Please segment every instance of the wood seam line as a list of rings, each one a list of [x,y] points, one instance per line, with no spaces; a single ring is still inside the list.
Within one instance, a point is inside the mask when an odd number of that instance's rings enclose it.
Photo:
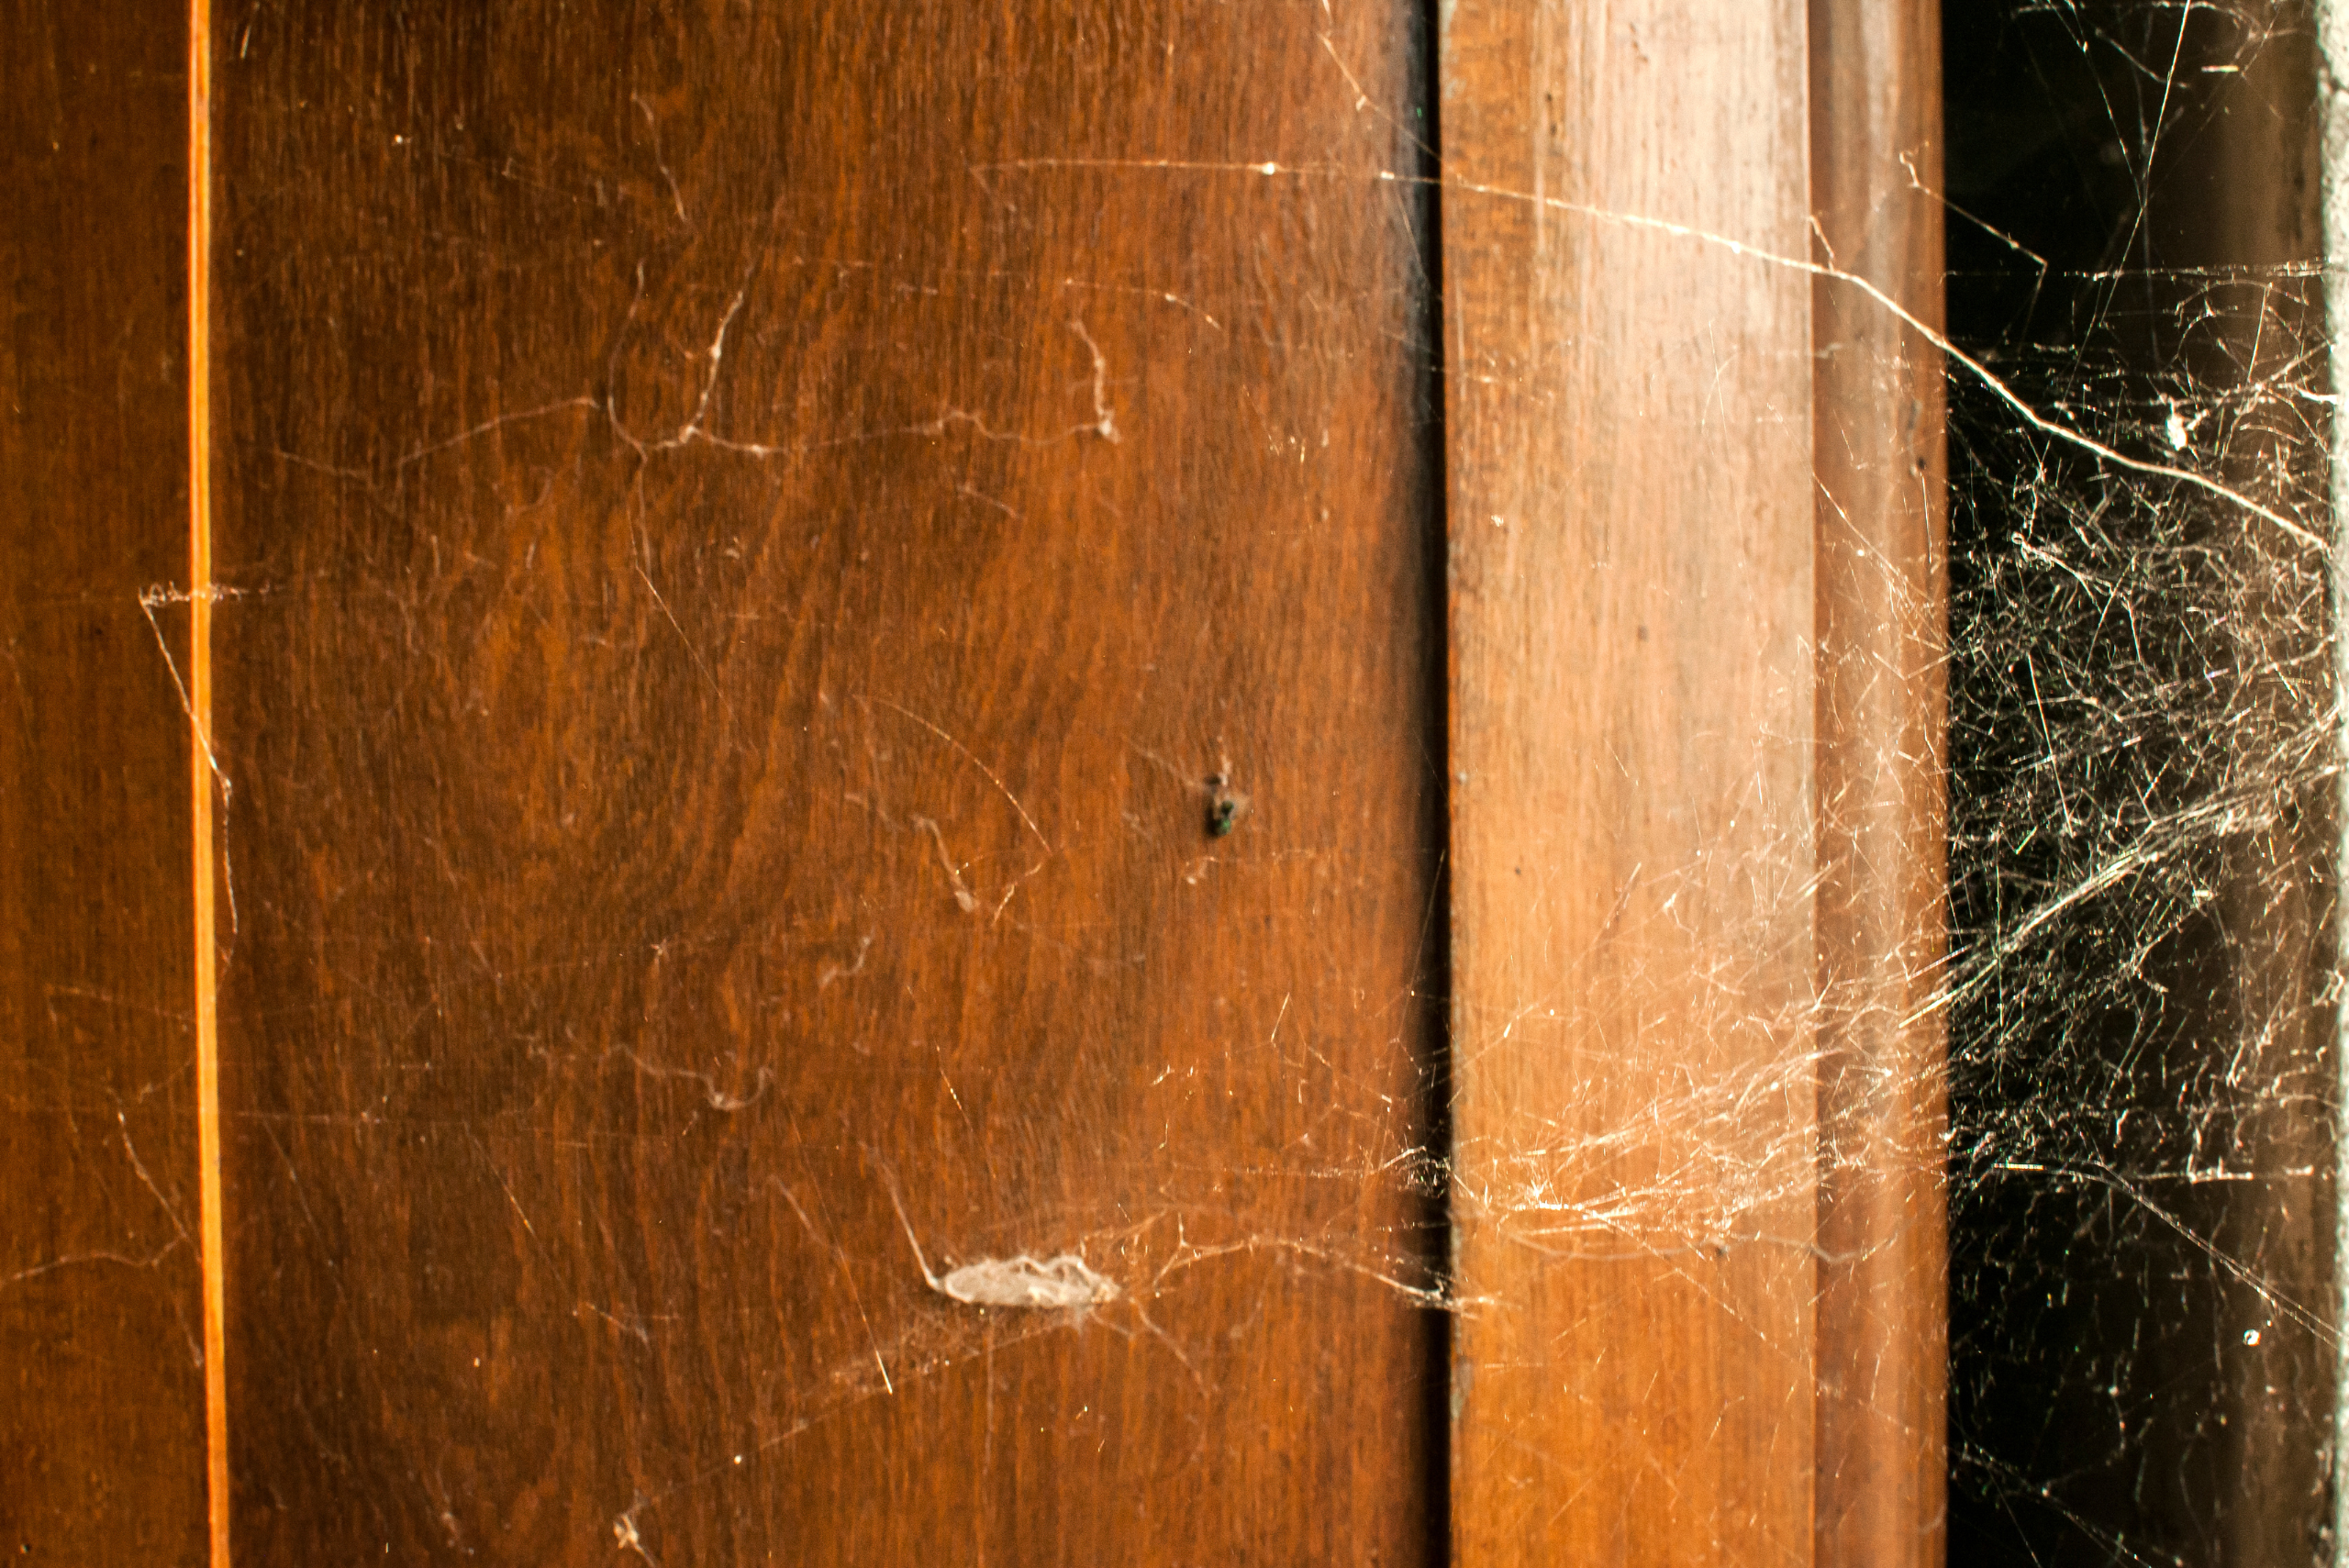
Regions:
[[[215,793],[217,784],[211,744],[211,617],[213,595],[210,491],[209,305],[211,228],[211,0],[190,0],[188,54],[188,172],[187,254],[190,683],[194,967],[202,1263],[207,1515],[210,1568],[230,1568],[225,1359],[225,1297],[217,998]]]

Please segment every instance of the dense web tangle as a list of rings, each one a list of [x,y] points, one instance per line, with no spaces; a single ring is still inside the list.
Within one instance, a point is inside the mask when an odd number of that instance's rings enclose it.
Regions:
[[[1953,381],[1952,833],[1953,1562],[2291,1562],[2331,1560],[2332,1415],[2338,1342],[2332,1259],[2334,802],[2340,756],[2328,564],[2322,554],[2199,493],[2101,463],[2018,425],[1975,387]],[[2326,537],[2331,401],[2314,184],[2315,20],[2301,6],[2051,2],[1949,9],[1952,330],[2026,399],[2121,450],[2215,475]]]

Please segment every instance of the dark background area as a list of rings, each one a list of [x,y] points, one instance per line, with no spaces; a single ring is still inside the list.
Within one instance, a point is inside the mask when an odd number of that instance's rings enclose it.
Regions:
[[[2316,695],[2277,696],[2277,670],[2324,668],[2321,562],[2286,556],[2210,497],[2028,430],[1973,374],[1951,381],[1953,918],[1962,982],[1952,1014],[1951,1563],[2329,1562],[2330,1152],[2310,1132],[2330,1121],[2329,1008],[2316,1004],[2332,891],[2299,874],[2330,830],[2330,776],[2291,749],[2321,721]],[[2241,391],[2263,375],[2323,376],[2321,353],[2279,361],[2256,330],[2305,331],[2318,319],[2314,269],[2293,273],[2243,235],[2240,183],[2249,117],[2276,114],[2252,89],[2314,101],[2308,24],[2300,10],[1951,0],[1944,12],[1950,333],[2032,406],[2136,459],[2207,470],[2245,487],[2255,460],[2267,504],[2320,515],[2322,428]],[[2027,919],[2124,858],[2132,869],[2016,941]],[[2288,169],[2275,183],[2286,228],[2314,204]],[[2241,802],[2235,825],[2193,829],[2199,807]]]

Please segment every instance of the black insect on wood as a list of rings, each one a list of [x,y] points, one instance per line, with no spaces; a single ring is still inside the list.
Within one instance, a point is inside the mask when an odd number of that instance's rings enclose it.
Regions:
[[[1233,831],[1248,809],[1248,796],[1231,790],[1228,775],[1219,773],[1206,780],[1208,795],[1206,821],[1207,833],[1212,838],[1224,838]]]

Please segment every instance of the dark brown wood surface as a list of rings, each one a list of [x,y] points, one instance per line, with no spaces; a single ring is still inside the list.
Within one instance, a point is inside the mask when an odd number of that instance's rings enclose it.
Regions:
[[[1821,1568],[1933,1568],[1943,1557],[1947,1344],[1945,1014],[1935,1000],[1946,979],[1945,751],[1948,613],[1944,362],[1938,347],[1886,306],[1887,297],[1937,332],[1943,321],[1941,20],[1935,0],[1811,0],[1809,28],[1813,260],[1875,286],[1880,297],[1837,275],[1814,283],[1817,529],[1820,1088],[1817,1557]]]
[[[191,971],[188,721],[174,683],[188,656],[184,311],[185,34],[135,5],[36,3],[12,10],[0,55],[0,190],[8,193],[0,271],[9,327],[0,337],[0,1549],[11,1561],[73,1565],[196,1563],[205,1556],[205,1426]]]
[[[1440,796],[1425,201],[1408,182],[1420,72],[1406,13],[1297,5],[788,7],[685,18],[550,5],[232,11],[215,32],[217,160],[216,676],[228,818],[221,1004],[236,1560],[582,1562],[1412,1562],[1440,1541],[1440,1319],[1417,1300],[1437,1245],[1421,1184]],[[927,1270],[1074,1255],[1061,1277],[1115,1296],[1076,1313],[979,1307],[924,1283]]]
[[[1939,1462],[1932,1034],[1896,1029],[1936,943],[1935,375],[1911,338],[1804,269],[1813,246],[1930,311],[1931,211],[1884,159],[1932,116],[1926,18],[1689,1],[1457,6],[1435,62],[1415,11],[1162,4],[698,17],[448,4],[418,13],[235,12],[214,28],[209,626],[190,606],[184,38],[91,10],[16,29],[7,150],[36,215],[11,239],[6,447],[15,724],[0,729],[8,1215],[0,1292],[4,1523],[54,1562],[201,1560],[206,1462],[228,1473],[234,1561],[736,1562],[1930,1562]],[[217,983],[228,1300],[225,1447],[205,1431],[195,982]],[[213,802],[215,952],[192,973],[195,804]],[[218,788],[190,747],[190,697],[217,730]]]
[[[2188,933],[2186,1062],[2210,1088],[2210,1163],[2232,1178],[2151,1181],[2148,1197],[2183,1221],[2172,1267],[2181,1278],[2230,1260],[2219,1289],[2184,1292],[2191,1315],[2165,1334],[2155,1326],[2141,1373],[2165,1408],[2148,1424],[2149,1530],[2232,1568],[2318,1556],[2342,1517],[2322,1507],[2339,1483],[2340,1296],[2338,1160],[2341,806],[2330,769],[2278,763],[2308,738],[2327,746],[2338,728],[2339,683],[2325,676],[2340,626],[2309,603],[2339,575],[2244,508],[2211,508],[2210,543],[2232,584],[2223,637],[2208,653],[2233,693],[2223,769],[2237,799],[2210,926]],[[2219,17],[2184,17],[2177,41],[2186,89],[2151,165],[2143,258],[2157,267],[2149,290],[2171,314],[2154,318],[2151,386],[2182,361],[2219,417],[2196,420],[2188,452],[2255,501],[2294,517],[2326,517],[2324,448],[2327,325],[2318,134],[2321,81],[2315,8],[2304,0],[2264,0]]]
[[[1453,1396],[1454,1551],[1465,1568],[1535,1563],[1808,1562],[1812,1555],[1814,1215],[1811,340],[1803,9],[1753,0],[1647,0],[1606,6],[1459,0],[1441,41],[1451,611],[1456,1218],[1463,1297]]]

